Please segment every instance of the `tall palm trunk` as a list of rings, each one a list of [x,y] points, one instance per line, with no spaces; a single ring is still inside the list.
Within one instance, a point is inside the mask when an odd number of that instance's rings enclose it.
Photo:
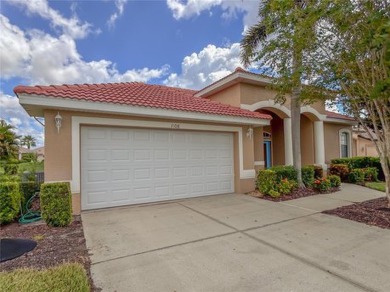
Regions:
[[[300,128],[301,122],[301,104],[300,100],[301,90],[301,77],[300,68],[302,65],[302,50],[295,43],[293,49],[292,72],[293,70],[292,79],[293,85],[291,97],[291,106],[292,141],[293,165],[297,172],[297,181],[299,187],[305,187],[302,180],[301,164],[301,132]]]

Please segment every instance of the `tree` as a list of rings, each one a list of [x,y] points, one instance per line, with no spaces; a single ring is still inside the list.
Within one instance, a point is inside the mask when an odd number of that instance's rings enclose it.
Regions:
[[[300,133],[301,103],[312,89],[312,87],[302,87],[302,78],[310,74],[306,65],[305,52],[311,49],[314,44],[312,36],[314,35],[314,23],[318,20],[313,16],[311,0],[303,0],[269,0],[260,2],[259,12],[260,22],[249,28],[241,42],[241,59],[244,64],[248,65],[253,62],[258,62],[260,67],[268,67],[273,74],[274,86],[278,93],[275,100],[280,103],[284,103],[286,99],[286,95],[290,94],[291,102],[291,109],[293,153],[293,165],[298,174],[298,184],[303,187],[301,172],[301,148]]]
[[[313,69],[319,77],[315,81],[315,86],[332,89],[333,94],[329,96],[346,112],[353,116],[366,131],[375,145],[380,158],[381,165],[384,172],[386,183],[386,195],[388,199],[388,205],[390,209],[390,1],[376,0],[332,1],[324,1],[321,14],[325,16],[317,29],[317,48],[313,53]]]
[[[3,160],[8,160],[12,158],[16,158],[18,154],[18,143],[19,145],[18,139],[19,137],[12,131],[14,128],[13,126],[8,124],[3,120],[1,120],[0,123],[0,159]]]
[[[268,66],[276,73],[275,84],[279,91],[279,97],[291,92],[293,98],[298,98],[302,102],[331,99],[347,113],[353,116],[369,134],[378,151],[386,182],[386,194],[390,209],[390,2],[386,0],[329,0],[315,1],[269,0],[260,5],[260,23],[250,29],[242,42],[243,62],[260,61],[260,65]],[[300,81],[306,85],[300,87]],[[260,50],[258,44],[262,45]]]
[[[36,146],[36,140],[33,136],[29,135],[25,135],[21,140],[21,145],[25,146],[29,149]]]

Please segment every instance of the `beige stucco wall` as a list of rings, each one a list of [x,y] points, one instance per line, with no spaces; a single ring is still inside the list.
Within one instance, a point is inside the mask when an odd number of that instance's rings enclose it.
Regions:
[[[58,134],[54,121],[54,118],[58,111],[45,110],[45,149],[46,153],[45,170],[45,181],[72,181],[72,147],[71,124],[72,116],[93,117],[118,119],[154,121],[163,121],[173,123],[192,123],[209,125],[212,123],[204,123],[178,120],[172,119],[168,120],[123,116],[119,115],[99,114],[81,112],[59,111],[62,118],[62,126]],[[254,190],[254,179],[240,179],[240,175],[238,145],[238,134],[234,133],[234,152],[235,188],[235,192],[240,193],[246,192]],[[243,161],[244,169],[254,169],[254,142],[246,134],[248,127],[243,127],[242,131],[243,145]],[[80,194],[73,194],[73,207],[75,215],[80,211]],[[225,126],[232,126],[237,127],[237,125],[223,124]]]
[[[301,153],[302,165],[310,165],[314,164],[314,128],[313,123],[309,118],[304,115],[301,115]]]
[[[330,163],[331,159],[338,158],[340,157],[340,150],[339,131],[342,129],[348,129],[352,131],[352,126],[349,126],[344,124],[328,123],[324,123],[324,129],[325,151],[325,161],[328,165]]]
[[[69,112],[61,112],[61,116],[63,117],[62,126],[58,133],[54,121],[57,111],[45,111],[45,162],[44,166],[45,176],[45,181],[70,181],[71,179],[72,158],[71,153],[71,122],[70,124],[71,117]]]
[[[210,99],[216,102],[219,102],[224,104],[228,104],[233,106],[240,107],[240,84],[236,84],[232,86],[214,94],[208,97]]]
[[[375,144],[370,140],[365,139],[354,134],[353,136],[354,138],[354,150],[353,155],[356,156],[372,156],[377,157],[378,153],[376,149]]]

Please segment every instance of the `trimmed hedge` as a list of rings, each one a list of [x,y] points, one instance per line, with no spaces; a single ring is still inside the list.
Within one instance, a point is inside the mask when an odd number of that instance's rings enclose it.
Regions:
[[[365,176],[364,169],[353,169],[349,174],[348,179],[350,183],[363,183],[364,181]]]
[[[18,169],[19,165],[17,164],[6,163],[4,166],[4,170],[5,174],[12,175],[16,175],[18,173]]]
[[[41,207],[42,217],[48,225],[53,226],[66,226],[70,224],[72,220],[72,204],[71,199],[70,184],[67,182],[58,182],[56,183],[46,183],[42,184],[41,188],[40,197],[40,203]]]
[[[302,180],[305,186],[308,187],[312,187],[314,182],[315,176],[315,170],[313,166],[305,166],[301,168],[302,178]]]
[[[262,194],[270,195],[271,192],[275,190],[275,187],[277,183],[277,176],[275,171],[271,170],[260,170],[258,173],[257,179],[256,183],[259,190]]]
[[[20,192],[19,183],[15,182],[4,182],[0,184],[0,224],[8,223],[13,221],[18,215],[20,210],[21,195]]]
[[[287,178],[288,180],[297,181],[297,172],[294,168],[293,166],[275,166],[270,168],[270,170],[274,171],[276,174],[278,182],[279,181],[281,181],[283,179]]]
[[[370,167],[363,169],[364,175],[364,180],[370,182],[374,182],[378,181],[378,172],[377,168],[373,167]]]
[[[330,182],[331,186],[331,187],[336,188],[337,186],[337,188],[341,186],[341,180],[339,176],[335,175],[329,175],[328,178]]]
[[[330,160],[332,164],[347,164],[350,170],[358,168],[366,168],[375,167],[378,171],[378,179],[380,180],[384,180],[384,174],[381,166],[379,157],[370,157],[366,156],[368,157],[362,157],[342,158]]]

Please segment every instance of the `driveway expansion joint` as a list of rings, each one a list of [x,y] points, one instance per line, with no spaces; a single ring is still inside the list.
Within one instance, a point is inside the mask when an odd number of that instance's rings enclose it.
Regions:
[[[93,262],[92,261],[91,265],[97,265],[103,263],[109,262],[121,259],[126,258],[137,256],[164,250],[185,245],[204,241],[208,240],[222,237],[239,233],[240,232],[234,231],[217,235],[198,239],[194,240],[166,246],[159,248],[144,251],[117,257],[112,258],[104,260]]]
[[[262,226],[249,228],[244,230],[240,230],[206,214],[202,212],[185,205],[179,202],[176,203],[190,210],[206,217],[229,228],[236,230],[236,232],[232,232],[231,234],[239,233],[248,237],[257,242],[265,245],[286,255],[297,260],[302,263],[312,267],[323,272],[329,273],[333,276],[354,286],[365,291],[371,292],[375,292],[376,290],[361,283],[359,283],[353,280],[327,268],[317,264],[316,263],[294,254],[283,249],[277,246],[257,238],[247,233],[249,231],[259,229],[266,227],[283,223],[295,220],[302,218],[308,217],[322,213],[319,211],[313,210],[317,212],[310,214],[306,215],[284,220],[268,224]],[[301,208],[298,206],[290,206],[295,207]]]

